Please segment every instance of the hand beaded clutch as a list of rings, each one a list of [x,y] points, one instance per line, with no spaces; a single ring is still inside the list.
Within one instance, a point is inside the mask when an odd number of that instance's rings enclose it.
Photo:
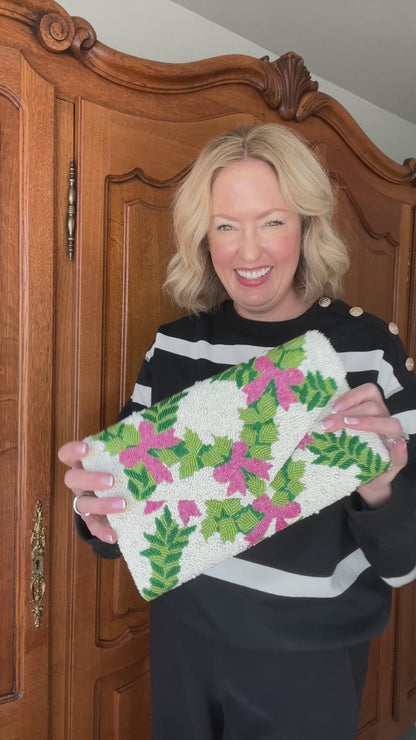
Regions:
[[[119,545],[138,589],[146,600],[151,600],[249,547],[342,498],[389,468],[390,460],[383,443],[376,434],[348,430],[332,433],[323,431],[319,421],[329,415],[331,404],[349,389],[340,359],[328,340],[318,330],[309,332],[172,396],[86,439],[90,452],[82,462],[86,470],[112,472],[116,483],[110,491],[95,491],[98,496],[122,495],[127,501],[126,512],[108,516],[110,524],[117,533]]]

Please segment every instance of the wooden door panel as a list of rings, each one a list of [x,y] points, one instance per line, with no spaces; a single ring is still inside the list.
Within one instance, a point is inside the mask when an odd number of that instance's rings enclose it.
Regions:
[[[207,139],[244,121],[250,124],[256,122],[252,115],[229,114],[205,121],[170,122],[143,118],[118,112],[82,99],[78,106],[79,144],[78,150],[79,184],[82,200],[78,229],[79,313],[81,320],[77,371],[79,379],[80,434],[89,434],[114,420],[119,408],[130,393],[141,362],[159,324],[180,314],[160,292],[166,263],[172,252],[172,240],[169,210],[172,194],[182,172],[191,164]],[[96,359],[105,361],[107,350],[109,354],[105,375],[109,391],[103,395]],[[116,369],[113,365],[114,353],[118,353]]]
[[[399,259],[401,246],[399,240],[390,232],[378,232],[370,218],[357,218],[357,205],[351,199],[347,190],[339,190],[338,197],[337,222],[350,248],[351,265],[344,281],[344,298],[354,306],[361,306],[367,311],[389,322],[397,319],[401,313],[397,303],[399,298],[396,294],[398,282],[404,281],[404,294],[400,294],[400,301],[405,302],[408,295],[406,286],[407,266],[404,277],[398,273],[403,266]],[[400,229],[400,212],[391,213],[391,225]],[[405,337],[407,326],[405,320],[401,320],[401,331]],[[407,252],[407,245],[402,245],[403,251]]]
[[[77,310],[75,372],[76,436],[84,436],[114,422],[120,408],[131,394],[138,370],[153,339],[157,326],[178,316],[179,312],[162,293],[166,263],[173,251],[170,208],[173,192],[183,173],[197,155],[204,142],[214,134],[236,125],[242,116],[229,114],[206,122],[185,123],[154,121],[122,113],[83,100],[78,102],[78,148],[77,159],[80,219],[77,226],[76,279]],[[126,699],[126,712],[144,740],[148,737],[148,700],[142,701],[143,685],[147,686],[144,696],[149,696],[148,671],[144,671],[137,659],[148,659],[148,605],[141,599],[123,562],[98,562],[82,543],[75,543],[74,640],[72,655],[71,736],[88,740],[94,731],[98,737],[110,727],[121,733],[122,719],[118,719],[121,695]],[[130,689],[121,691],[118,677],[128,671]],[[100,706],[105,706],[105,723],[99,719]],[[81,687],[75,678],[80,673],[85,678]],[[75,714],[82,708],[84,723]],[[97,702],[97,689],[105,700]],[[253,116],[246,116],[247,123],[254,123]],[[110,687],[117,699],[109,697]]]
[[[400,721],[402,726],[406,729],[413,723],[416,715],[416,585],[408,585],[400,590],[398,597],[400,608],[400,613],[396,659],[396,679],[394,687],[394,717],[396,721]]]
[[[141,598],[135,587],[131,576],[124,561],[120,558],[117,562],[103,560],[99,564],[99,575],[98,579],[99,589],[98,599],[99,607],[97,626],[97,643],[100,647],[115,648],[132,638],[135,633],[148,632],[149,622],[149,610],[148,603]]]
[[[178,310],[163,293],[162,288],[167,262],[173,251],[171,232],[170,204],[178,178],[166,181],[148,179],[141,170],[137,170],[124,177],[108,177],[106,184],[106,218],[104,268],[105,278],[104,321],[105,325],[104,372],[102,392],[102,425],[107,426],[114,422],[120,408],[131,394],[138,370],[154,338],[155,328],[163,322],[178,316]]]
[[[382,711],[381,692],[381,688],[379,680],[380,671],[383,664],[382,659],[382,640],[379,638],[372,642],[369,659],[369,670],[364,692],[363,697],[363,702],[357,736],[361,740],[371,738],[373,727],[377,725],[381,720]]]
[[[10,47],[0,47],[0,422],[0,476],[2,491],[0,557],[0,591],[1,607],[0,736],[6,740],[28,737],[38,740],[46,740],[48,717],[48,618],[50,545],[48,520],[50,488],[51,444],[51,390],[52,386],[53,204],[52,198],[54,99],[54,89],[34,72],[20,53]],[[43,212],[45,223],[39,221],[38,212]],[[39,171],[46,178],[40,182]]]
[[[74,156],[74,104],[58,99],[56,103],[56,154],[55,237],[55,274],[54,278],[56,297],[54,317],[56,342],[54,348],[54,400],[53,404],[54,432],[53,502],[51,514],[51,548],[54,554],[51,576],[51,592],[54,596],[50,605],[51,628],[49,644],[51,659],[50,706],[50,737],[59,740],[69,738],[72,718],[68,700],[71,695],[72,624],[74,565],[74,520],[71,502],[72,496],[64,484],[65,467],[58,462],[57,451],[62,444],[75,437],[76,422],[74,413],[76,386],[74,382],[75,370],[75,348],[76,344],[75,327],[76,307],[75,266],[68,258],[67,220],[68,208],[68,183],[71,160]]]
[[[379,740],[380,727],[390,723],[392,700],[392,694],[394,663],[393,658],[394,654],[395,620],[393,615],[389,625],[384,633],[373,640],[370,648],[368,674],[364,689],[359,725],[357,733],[357,740]],[[384,677],[382,682],[380,676]]]
[[[99,723],[95,736],[98,740],[125,740],[136,738],[142,740],[150,738],[151,728],[151,708],[149,670],[149,661],[146,657],[98,682],[96,694],[96,718]]]
[[[343,297],[350,304],[359,306],[388,322],[394,321],[398,324],[402,337],[406,339],[408,324],[409,296],[408,278],[409,274],[408,257],[412,242],[412,206],[399,200],[399,193],[396,200],[377,183],[368,179],[368,174],[358,166],[353,170],[342,153],[329,147],[323,147],[325,159],[336,194],[337,202],[335,217],[336,225],[350,249],[350,269],[345,277]]]
[[[19,149],[19,106],[12,93],[4,88],[0,92],[0,168],[1,176],[0,199],[0,289],[0,364],[0,478],[4,495],[0,512],[0,598],[2,606],[2,626],[0,632],[0,645],[2,668],[0,672],[0,705],[18,698],[21,677],[16,662],[18,650],[16,630],[18,604],[15,597],[18,581],[18,559],[16,535],[18,513],[19,445],[18,414],[19,408],[19,352],[20,336],[19,315],[20,293],[19,224],[19,171],[17,165]]]

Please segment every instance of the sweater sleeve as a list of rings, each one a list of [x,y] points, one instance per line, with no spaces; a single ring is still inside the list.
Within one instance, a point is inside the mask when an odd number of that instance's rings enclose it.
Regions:
[[[404,585],[416,579],[416,389],[416,379],[412,371],[407,369],[408,362],[404,348],[397,337],[391,337],[389,351],[383,355],[380,365],[380,373],[390,376],[390,382],[381,384],[390,413],[399,419],[405,432],[409,435],[408,448],[408,464],[396,477],[392,483],[392,495],[388,502],[379,508],[371,510],[362,505],[358,492],[345,501],[349,517],[349,525],[357,542],[368,560],[380,577],[394,587]],[[386,362],[386,355],[392,362]]]
[[[144,408],[150,406],[152,393],[151,384],[151,360],[146,356],[139,373],[132,395],[120,412],[117,421],[119,421],[127,417],[134,411],[140,411]],[[121,557],[121,552],[117,543],[113,544],[107,543],[92,535],[83,519],[79,516],[75,514],[75,521],[77,533],[83,541],[92,546],[95,555],[104,559],[116,559]]]

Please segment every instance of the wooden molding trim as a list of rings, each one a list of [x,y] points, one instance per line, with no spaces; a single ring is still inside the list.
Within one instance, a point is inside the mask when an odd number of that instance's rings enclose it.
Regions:
[[[410,184],[416,187],[416,158],[408,158],[401,165],[392,160],[380,150],[364,132],[356,121],[338,101],[327,94],[318,92],[310,94],[305,94],[300,102],[295,119],[300,122],[311,116],[316,116],[324,120],[328,125],[332,127],[361,161],[379,176],[385,180],[395,184]]]
[[[7,0],[0,0],[0,14],[30,26],[39,44],[49,52],[56,54],[70,51],[79,62],[96,74],[118,85],[143,92],[165,94],[188,93],[230,84],[246,85],[255,89],[263,98],[268,107],[276,112],[281,120],[301,122],[315,115],[330,125],[361,161],[383,179],[394,184],[416,184],[416,158],[409,158],[401,165],[388,158],[366,135],[342,105],[329,95],[318,92],[318,83],[312,79],[302,57],[290,50],[271,63],[268,56],[260,59],[243,55],[225,55],[187,63],[173,64],[143,59],[114,50],[98,41],[93,27],[83,18],[70,16],[63,8],[52,0],[26,0],[22,6]]]

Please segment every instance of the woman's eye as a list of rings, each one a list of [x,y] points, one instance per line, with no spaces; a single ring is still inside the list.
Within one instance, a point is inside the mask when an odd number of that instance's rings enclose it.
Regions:
[[[272,220],[265,223],[265,226],[270,227],[279,226],[284,224],[284,222],[280,220],[276,219],[274,220]]]
[[[223,231],[228,231],[232,230],[233,227],[229,224],[218,224],[220,225],[216,226],[216,230]]]

